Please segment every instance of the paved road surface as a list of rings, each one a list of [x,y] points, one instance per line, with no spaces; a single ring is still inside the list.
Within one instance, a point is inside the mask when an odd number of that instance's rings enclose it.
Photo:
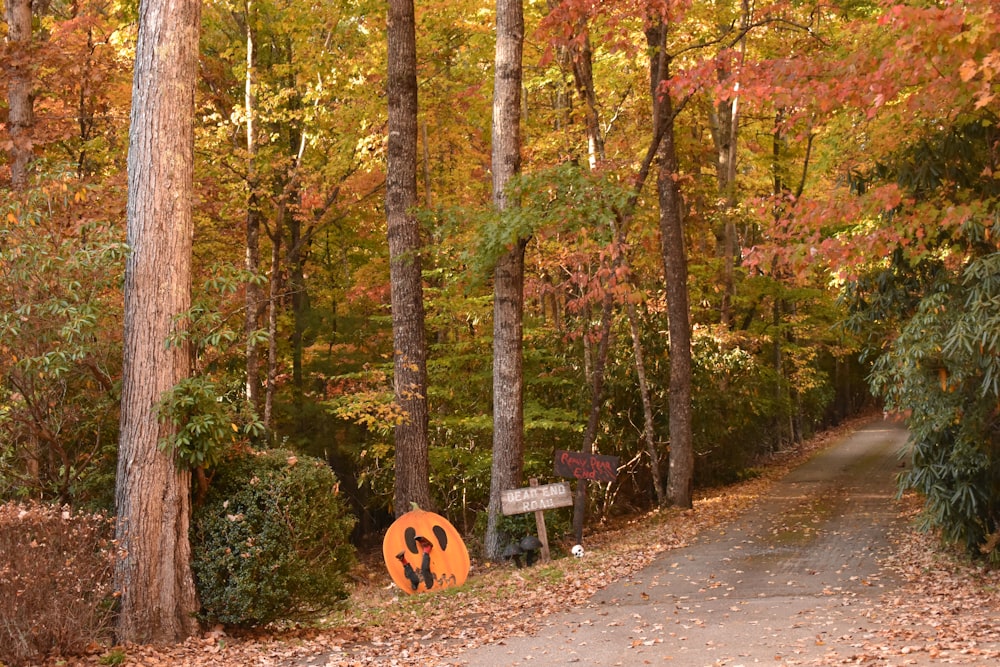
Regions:
[[[463,653],[455,664],[474,666],[619,665],[669,665],[673,667],[700,667],[708,665],[800,665],[848,661],[866,634],[880,622],[877,598],[896,584],[880,567],[878,558],[888,550],[887,531],[897,519],[894,478],[901,466],[898,454],[907,436],[902,426],[877,420],[858,430],[786,476],[774,486],[772,495],[740,520],[704,535],[685,549],[671,551],[628,580],[616,582],[594,597],[586,607],[548,618],[533,637],[518,637]]]

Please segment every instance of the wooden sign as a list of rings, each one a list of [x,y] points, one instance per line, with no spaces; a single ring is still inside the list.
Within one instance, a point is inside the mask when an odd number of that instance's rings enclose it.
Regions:
[[[574,501],[569,484],[565,483],[556,483],[539,486],[537,478],[531,478],[530,487],[503,491],[501,496],[502,510],[503,515],[509,515],[534,512],[538,536],[541,543],[541,562],[550,562],[550,555],[544,518],[544,510],[573,505]]]
[[[554,470],[555,474],[562,477],[602,482],[613,482],[617,474],[619,457],[615,456],[599,455],[559,450],[555,450]]]
[[[551,509],[573,505],[572,492],[568,483],[552,483],[554,484],[541,485],[503,491],[501,499],[502,505],[502,514],[511,515]]]

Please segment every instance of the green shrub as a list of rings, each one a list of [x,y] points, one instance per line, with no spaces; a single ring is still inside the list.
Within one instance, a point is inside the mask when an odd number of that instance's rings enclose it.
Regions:
[[[925,504],[924,527],[940,529],[945,540],[963,545],[972,556],[986,556],[994,562],[1000,562],[996,540],[1000,532],[1000,421],[997,409],[1000,398],[1000,317],[996,305],[1000,299],[1000,252],[971,260],[961,273],[949,275],[942,270],[887,349],[876,361],[870,380],[874,392],[883,398],[887,409],[908,413],[909,443],[913,466],[899,477],[901,488],[911,488],[923,494]]]
[[[193,566],[205,620],[234,626],[253,627],[280,620],[308,620],[327,610],[346,595],[345,579],[355,557],[348,538],[355,522],[338,493],[338,481],[324,461],[310,457],[297,457],[285,449],[256,453],[245,453],[222,463],[216,472],[204,502],[194,513],[192,528]]]

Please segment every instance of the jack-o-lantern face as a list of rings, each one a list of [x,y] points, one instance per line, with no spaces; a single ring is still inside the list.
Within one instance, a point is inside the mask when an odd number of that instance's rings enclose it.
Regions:
[[[437,590],[461,585],[467,580],[470,564],[468,552],[458,532],[448,520],[435,513],[415,508],[400,517],[388,528],[383,541],[383,554],[386,565],[392,579],[402,590],[409,594]]]

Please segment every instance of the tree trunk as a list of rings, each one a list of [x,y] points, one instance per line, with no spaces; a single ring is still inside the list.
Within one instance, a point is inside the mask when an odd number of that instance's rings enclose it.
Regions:
[[[408,511],[412,501],[426,508],[430,507],[428,447],[428,424],[425,317],[422,286],[419,225],[412,208],[417,204],[417,126],[418,105],[416,63],[415,16],[413,0],[390,0],[388,10],[388,141],[386,187],[386,206],[390,267],[391,300],[394,349],[394,398],[405,414],[405,420],[395,426],[395,469],[394,508],[396,517]]]
[[[586,20],[582,19],[578,25],[578,39],[574,40],[570,48],[570,52],[575,84],[578,94],[584,102],[588,145],[588,161],[591,171],[596,170],[598,166],[605,158],[605,144],[603,134],[600,125],[600,119],[595,88],[593,78],[593,54],[587,27]]]
[[[256,97],[254,91],[254,78],[256,71],[256,46],[250,0],[246,4],[246,42],[247,50],[245,88],[246,126],[246,146],[248,157],[247,186],[248,190],[245,237],[246,243],[244,267],[248,275],[245,294],[245,315],[244,332],[247,348],[246,371],[246,398],[259,415],[263,408],[261,392],[261,349],[256,339],[256,333],[260,326],[264,308],[263,290],[254,277],[260,274],[260,235],[262,220],[258,197],[257,150],[255,122],[256,118]]]
[[[12,190],[21,191],[28,185],[28,170],[32,155],[32,137],[31,132],[34,122],[33,107],[32,80],[29,64],[29,51],[32,35],[32,0],[7,0],[5,5],[8,28],[6,39],[9,45],[10,54],[6,66],[8,82],[7,86],[8,116],[7,124],[11,142],[9,153]]]
[[[660,458],[656,442],[652,403],[645,369],[644,354],[641,339],[636,308],[632,301],[627,299],[626,304],[641,399],[643,407],[644,422],[643,437],[650,459],[650,466],[652,479],[657,505],[662,507],[667,504],[667,499],[660,469]]]
[[[603,299],[598,348],[591,377],[591,402],[587,424],[584,433],[581,452],[592,454],[599,424],[600,410],[604,395],[603,391],[605,370],[610,345],[611,329],[611,321],[613,313],[613,294],[609,285]],[[588,481],[580,478],[577,483],[576,494],[574,500],[573,523],[574,536],[577,544],[582,544],[584,521],[586,512]]]
[[[281,253],[283,234],[282,224],[276,224],[272,240],[268,302],[268,337],[268,352],[263,415],[262,419],[264,426],[269,432],[273,430],[273,420],[274,404],[278,366],[278,351],[277,344],[279,303],[283,287],[281,271]],[[278,220],[282,219],[280,214]]]
[[[732,301],[735,291],[734,269],[738,252],[736,229],[734,218],[737,205],[736,191],[739,118],[739,84],[734,73],[720,66],[717,73],[721,84],[727,84],[732,80],[732,96],[721,100],[716,107],[716,130],[717,176],[719,199],[719,211],[722,222],[720,251],[723,258],[723,295],[720,310],[720,323],[728,329],[732,324]],[[749,0],[741,0],[741,13],[740,30],[745,34],[750,18]],[[746,37],[743,33],[739,43],[741,65],[746,51]]]
[[[523,290],[525,241],[518,242],[514,249],[502,257],[494,270],[493,414],[493,454],[491,472],[491,485],[485,545],[486,558],[498,561],[504,546],[499,529],[502,491],[519,487],[522,481],[523,463],[523,355],[522,344],[523,322]]]
[[[721,242],[718,253],[723,258],[722,293],[722,302],[720,308],[720,323],[727,328],[731,328],[732,318],[732,300],[734,293],[734,277],[736,246],[735,229],[733,217],[736,206],[736,169],[738,121],[738,99],[734,97],[718,103],[716,111],[717,116],[716,131],[717,177],[719,200],[718,208],[722,229],[716,232]]]
[[[576,90],[585,106],[589,164],[592,171],[605,159],[605,145],[600,124],[600,118],[593,78],[593,56],[586,19],[584,17],[577,25],[577,32],[569,49]],[[643,438],[650,458],[651,473],[657,504],[661,506],[666,504],[665,491],[659,468],[659,455],[656,445],[652,406],[645,369],[643,352],[636,310],[633,302],[626,297],[626,306],[629,322],[644,418]],[[616,257],[616,266],[629,267],[627,252],[627,225],[649,169],[644,167],[639,174],[635,188],[635,197],[630,198],[627,208],[621,212],[619,225],[612,224],[613,232],[619,247],[619,253]],[[549,0],[548,5],[551,11],[558,5],[557,0]],[[659,133],[653,143],[659,143]]]
[[[494,274],[493,449],[490,496],[485,541],[486,558],[499,560],[503,547],[499,527],[502,491],[517,487],[521,482],[523,467],[523,352],[522,347],[524,256],[527,239],[518,239],[513,246],[498,262]],[[524,24],[522,0],[497,0],[497,33],[492,137],[493,204],[499,212],[517,204],[507,201],[505,188],[509,180],[520,171],[521,161],[520,151],[521,141],[520,125]]]
[[[292,355],[292,386],[294,390],[294,399],[297,406],[301,403],[303,390],[304,377],[303,364],[308,317],[310,306],[305,279],[305,266],[307,251],[308,230],[303,231],[303,224],[298,212],[301,208],[301,195],[298,187],[288,194],[293,205],[287,208],[283,223],[288,231],[288,241],[285,262],[287,274],[286,293],[288,297],[292,315],[291,349]]]
[[[670,58],[665,49],[667,25],[661,24],[646,31],[651,53],[651,87],[654,103],[654,125],[662,135],[656,154],[658,165],[657,187],[660,212],[661,250],[664,268],[667,301],[670,369],[669,418],[670,449],[667,494],[671,504],[689,509],[693,503],[694,456],[692,434],[691,378],[691,334],[681,195],[677,179],[679,173],[674,134],[674,120],[672,100],[665,84],[669,79]]]
[[[10,144],[8,157],[11,176],[11,189],[16,192],[24,191],[28,184],[28,168],[32,154],[32,140],[31,131],[34,123],[33,108],[32,81],[29,66],[29,52],[32,36],[32,9],[31,0],[6,0],[5,11],[8,28],[6,37],[9,53],[6,63],[8,116],[7,121]],[[43,453],[40,439],[32,434],[24,444],[23,454],[26,475],[34,483],[40,483],[42,472],[41,464]]]
[[[194,94],[197,74],[200,3],[195,0],[142,0],[139,10],[139,29],[135,63],[128,168],[127,239],[131,250],[125,270],[124,353],[120,441],[116,490],[118,551],[126,555],[115,564],[115,588],[120,593],[117,641],[142,643],[178,641],[196,632],[198,604],[191,571],[188,532],[190,516],[190,471],[179,467],[171,454],[157,447],[171,426],[160,421],[156,406],[162,395],[190,373],[189,345],[166,343],[180,325],[176,318],[190,308],[192,234]]]

